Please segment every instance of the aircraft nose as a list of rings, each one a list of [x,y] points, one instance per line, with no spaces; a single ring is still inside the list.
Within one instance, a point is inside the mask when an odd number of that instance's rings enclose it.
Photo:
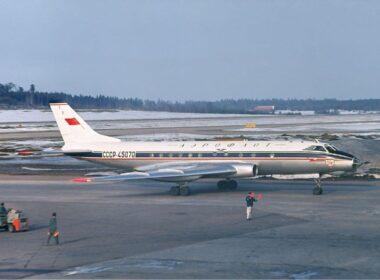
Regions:
[[[352,162],[352,166],[353,170],[355,170],[359,167],[363,165],[369,164],[371,162],[367,161],[360,161],[358,158],[354,157],[353,156]]]

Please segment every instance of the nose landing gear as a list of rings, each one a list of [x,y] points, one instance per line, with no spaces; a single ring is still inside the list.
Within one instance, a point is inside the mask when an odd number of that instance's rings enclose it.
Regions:
[[[316,184],[315,188],[313,190],[313,194],[316,195],[321,195],[323,194],[323,190],[321,186],[321,180],[319,177],[318,179],[314,179],[314,181]]]

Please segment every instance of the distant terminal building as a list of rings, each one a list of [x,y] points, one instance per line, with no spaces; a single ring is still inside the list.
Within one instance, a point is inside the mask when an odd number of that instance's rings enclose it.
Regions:
[[[274,114],[275,112],[275,106],[257,106],[251,110],[249,111],[255,114]]]

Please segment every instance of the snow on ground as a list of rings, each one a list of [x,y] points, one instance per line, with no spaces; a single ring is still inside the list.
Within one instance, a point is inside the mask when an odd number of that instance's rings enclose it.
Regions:
[[[360,115],[336,115],[338,116],[320,115],[251,115],[205,114],[181,113],[155,112],[129,111],[118,111],[116,112],[80,112],[80,115],[95,129],[115,129],[138,128],[161,127],[183,127],[206,126],[234,126],[239,125],[243,126],[248,123],[254,123],[258,126],[253,129],[242,128],[242,131],[286,131],[290,132],[295,131],[330,130],[341,131],[374,132],[380,129],[380,114]],[[0,113],[0,133],[11,132],[57,130],[51,111],[44,111],[32,110],[28,111],[22,110],[2,110]]]
[[[62,144],[63,144],[63,141],[59,140],[49,140],[43,139],[45,140],[16,140],[6,141],[7,146],[8,145],[15,145],[32,146],[45,147],[49,147],[53,145]],[[6,144],[0,142],[2,145]]]
[[[307,111],[291,110],[277,110],[276,109],[275,114],[285,114],[285,115],[287,114],[292,115],[290,114],[306,115],[314,115],[315,113],[316,112],[311,110]]]
[[[210,118],[227,117],[242,116],[235,114],[214,114],[186,113],[164,112],[121,110],[119,111],[78,111],[78,112],[84,120],[123,120],[146,119],[160,119],[183,118]],[[39,110],[0,110],[0,123],[10,123],[39,122],[51,122],[55,120],[52,113],[49,109],[45,111]]]
[[[379,114],[380,112],[378,111],[370,111],[354,110],[338,110],[339,114],[344,115],[350,115],[367,114]]]
[[[288,131],[289,133],[294,132],[306,132],[321,131],[326,130],[324,131],[329,132],[333,131],[335,135],[337,133],[349,131],[353,133],[358,132],[362,132],[367,133],[371,132],[375,133],[376,132],[380,132],[380,122],[370,123],[342,123],[341,124],[335,123],[318,123],[306,125],[298,124],[291,124],[283,126],[270,128],[266,127],[263,128],[257,127],[253,129],[249,128],[233,129],[233,131],[240,131],[244,132],[253,131],[260,131],[264,132],[267,131],[283,133],[284,131]]]

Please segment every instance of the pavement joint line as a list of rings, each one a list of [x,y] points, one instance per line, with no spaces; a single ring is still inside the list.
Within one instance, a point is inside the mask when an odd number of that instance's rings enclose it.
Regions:
[[[24,268],[27,268],[30,263],[34,258],[41,250],[44,245],[43,241],[40,246],[38,248],[35,253],[33,253],[31,257],[28,259],[24,265]]]

